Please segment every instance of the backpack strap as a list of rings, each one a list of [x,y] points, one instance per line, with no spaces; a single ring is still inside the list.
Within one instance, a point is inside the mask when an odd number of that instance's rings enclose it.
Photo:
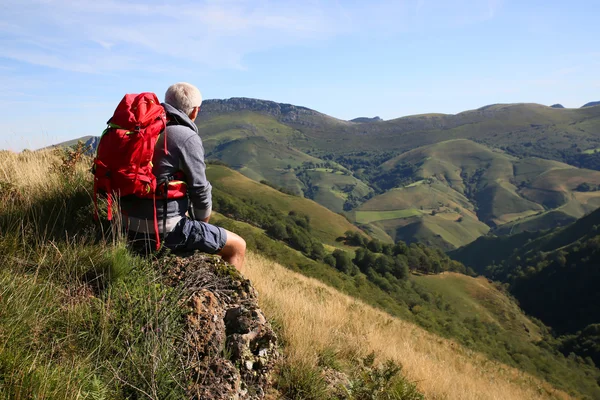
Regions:
[[[154,226],[156,237],[156,248],[157,252],[159,250],[161,245],[160,240],[160,236],[158,226],[157,214],[156,201],[156,195],[154,192],[153,196],[154,214]]]
[[[166,234],[167,236],[166,227],[167,216],[168,198],[168,187],[169,181],[167,178],[164,183],[164,193],[163,214],[163,241],[167,242],[166,241]]]

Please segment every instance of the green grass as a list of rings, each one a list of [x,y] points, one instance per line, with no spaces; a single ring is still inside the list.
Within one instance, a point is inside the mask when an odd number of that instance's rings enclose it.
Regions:
[[[461,193],[451,188],[441,181],[435,180],[432,183],[415,185],[411,185],[401,188],[392,189],[380,195],[375,196],[360,206],[358,210],[363,211],[391,211],[401,209],[421,208],[425,210],[431,210],[443,206],[452,209],[457,208],[473,212],[473,206],[468,199]]]
[[[462,318],[473,317],[475,316],[496,325],[507,332],[511,332],[525,340],[533,342],[541,339],[540,327],[533,323],[519,308],[516,303],[482,277],[475,278],[455,273],[448,272],[440,275],[415,276],[414,279],[421,285],[433,292],[442,295],[454,308]]]
[[[185,379],[179,369],[182,361],[176,344],[182,335],[182,311],[178,306],[179,296],[174,290],[161,284],[157,272],[144,260],[131,256],[118,239],[101,233],[94,228],[87,175],[64,178],[54,189],[41,192],[30,189],[15,202],[0,197],[0,397],[13,399],[36,398],[64,398],[117,399],[134,398],[149,393],[156,398],[173,399],[183,397]]]
[[[424,214],[422,212],[416,209],[408,209],[404,210],[384,211],[355,211],[355,218],[358,223],[365,224],[378,221],[402,218],[407,218],[415,216],[421,216]]]
[[[315,278],[349,295],[360,298],[374,306],[385,310],[395,315],[410,319],[410,313],[406,308],[364,277],[359,278],[340,273],[336,269],[308,258],[298,251],[291,248],[279,241],[272,239],[262,230],[247,223],[230,219],[215,212],[212,221],[216,224],[239,234],[246,240],[248,249],[258,252],[262,255],[277,262],[286,267],[307,276]]]
[[[384,230],[387,235],[395,240],[401,240],[409,242],[418,241],[446,249],[454,248],[467,244],[488,231],[489,227],[478,220],[474,212],[474,207],[464,195],[458,191],[451,188],[442,181],[435,179],[431,182],[419,181],[418,184],[409,185],[403,188],[393,189],[374,197],[362,205],[355,213],[357,222],[370,224]],[[431,216],[432,210],[436,210],[437,216]],[[461,223],[456,221],[462,217]]]
[[[489,231],[488,227],[476,220],[465,218],[460,222],[453,220],[444,220],[442,213],[435,216],[426,216],[423,222],[425,227],[431,231],[435,235],[441,236],[441,238],[452,246],[459,247],[469,243],[475,240]]]
[[[358,231],[357,227],[352,224],[343,216],[333,212],[311,200],[282,193],[266,185],[261,184],[245,177],[241,174],[226,167],[215,165],[209,165],[207,169],[207,175],[213,186],[225,192],[241,199],[256,201],[264,205],[269,205],[282,213],[287,214],[293,210],[309,216],[314,233],[324,243],[338,247],[342,245],[336,239],[349,230]]]
[[[365,183],[351,175],[345,175],[341,173],[326,171],[319,168],[306,171],[309,177],[313,186],[318,188],[313,199],[320,204],[335,212],[342,212],[344,209],[344,204],[349,194],[359,198],[367,195],[371,190]],[[354,187],[349,192],[345,189],[350,186]]]
[[[588,149],[583,151],[584,154],[594,154],[598,152],[600,152],[600,148],[591,148],[593,149]]]
[[[329,168],[312,168],[314,169],[309,169],[309,171],[323,172],[328,173],[332,173],[336,175],[343,175],[343,172],[338,170],[336,170]]]
[[[423,180],[419,180],[419,181],[413,183],[406,186],[408,188],[409,188],[421,185],[425,183],[427,181]]]
[[[89,176],[65,180],[51,190],[38,193],[28,190],[26,195],[3,197],[0,203],[0,331],[0,395],[9,398],[74,398],[83,394],[88,397],[118,399],[146,397],[170,399],[179,397],[186,386],[182,379],[178,347],[174,345],[180,336],[181,311],[178,307],[179,294],[160,283],[157,271],[124,250],[117,238],[103,237],[92,226]],[[258,228],[216,215],[213,221],[244,236],[249,247],[292,268],[400,317],[416,322],[431,331],[457,340],[494,358],[539,375],[562,387],[594,393],[590,388],[595,376],[591,369],[509,336],[500,336],[493,323],[472,318],[463,318],[441,294],[436,294],[414,280],[400,282],[396,290],[385,292],[372,283],[362,274],[348,275],[310,259],[267,236]],[[243,198],[272,204],[282,210],[306,207],[313,222],[328,226],[330,230],[319,233],[331,238],[350,224],[345,219],[305,199],[285,195],[267,186],[251,181],[240,174],[223,167],[211,166],[208,171],[215,185],[237,193]],[[287,387],[312,391],[310,371],[300,371],[297,379],[288,380]],[[371,379],[356,383],[361,393],[369,393]],[[331,230],[337,222],[340,227]]]
[[[441,219],[429,220],[424,227],[407,229],[401,220],[398,226],[388,225],[386,231],[390,236],[397,236],[399,228],[404,240],[420,240],[433,245],[440,245],[444,248],[454,248],[468,243],[488,231],[481,222],[496,227],[496,232],[504,232],[518,225],[523,229],[547,229],[555,224],[564,223],[566,218],[571,220],[591,211],[600,199],[600,192],[576,196],[574,190],[580,184],[586,182],[593,185],[600,183],[600,172],[575,168],[559,162],[533,158],[519,159],[468,140],[461,139],[441,142],[415,149],[385,162],[382,167],[390,172],[396,165],[407,163],[420,166],[414,176],[418,183],[401,188],[393,189],[375,197],[360,206],[359,211],[402,210],[417,208],[428,210],[458,210],[469,223],[454,226]],[[427,184],[423,183],[424,178],[429,180]]]
[[[286,125],[279,122],[273,117],[247,111],[243,111],[224,115],[219,115],[206,119],[201,116],[198,120],[198,126],[207,151],[211,151],[218,144],[234,140],[257,136],[261,136],[280,143],[288,143],[292,138],[301,134],[294,129]]]
[[[292,189],[298,194],[302,194],[303,183],[297,178],[293,169],[299,167],[305,162],[321,162],[317,159],[285,145],[272,142],[262,137],[249,137],[228,143],[209,154],[209,159],[217,159],[238,170],[250,178],[257,181],[266,180],[276,185]]]

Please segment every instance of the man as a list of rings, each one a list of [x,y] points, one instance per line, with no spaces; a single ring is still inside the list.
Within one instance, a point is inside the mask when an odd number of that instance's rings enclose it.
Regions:
[[[159,183],[169,181],[171,186],[180,184],[178,180],[187,188],[187,196],[164,199],[158,194],[156,202],[159,232],[162,236],[166,231],[164,245],[174,251],[184,251],[199,250],[203,252],[219,255],[241,272],[244,264],[246,242],[238,235],[209,223],[212,209],[211,186],[206,177],[203,145],[194,122],[199,113],[202,100],[200,92],[196,87],[188,83],[176,83],[168,88],[163,105],[167,114],[168,123],[166,131],[166,154],[164,145],[165,133],[161,134],[155,147],[153,159],[153,172]],[[127,196],[121,199],[121,206],[129,231],[129,238],[134,242],[143,241],[148,246],[154,239],[154,201]]]

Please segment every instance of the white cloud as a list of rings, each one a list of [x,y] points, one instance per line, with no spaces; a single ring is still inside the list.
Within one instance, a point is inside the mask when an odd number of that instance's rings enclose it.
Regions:
[[[215,68],[244,68],[244,56],[282,46],[320,44],[335,36],[355,33],[372,34],[411,30],[425,24],[433,25],[446,24],[448,15],[455,22],[474,21],[493,16],[501,0],[410,1],[376,0],[367,3],[342,1],[334,3],[323,0],[310,0],[299,2],[268,0],[175,0],[170,2],[98,0],[69,1],[65,0],[4,0],[0,21],[0,50],[3,57],[37,65],[77,72],[92,73],[106,73],[152,67],[163,71],[174,65],[205,66]]]
[[[0,19],[0,33],[5,39],[0,41],[0,48],[4,57],[38,65],[78,72],[104,72],[142,68],[148,65],[157,66],[183,62],[221,68],[241,68],[244,55],[281,45],[299,44],[306,40],[329,37],[336,34],[335,26],[330,24],[321,7],[294,6],[266,1],[206,1],[201,3],[176,1],[171,3],[155,4],[148,2],[129,3],[106,0],[73,2],[58,0],[45,2],[35,1],[10,2],[5,5],[5,11]]]

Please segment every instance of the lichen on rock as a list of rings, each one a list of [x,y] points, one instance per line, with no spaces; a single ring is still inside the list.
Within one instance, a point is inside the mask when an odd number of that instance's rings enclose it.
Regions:
[[[258,295],[250,282],[220,258],[197,253],[172,255],[155,260],[156,267],[162,271],[165,283],[181,290],[181,305],[185,311],[185,333],[181,343],[181,356],[189,384],[187,388],[189,397],[193,399],[230,399],[249,400],[262,399],[271,384],[271,373],[279,356],[278,349],[278,339],[271,326],[258,306]]]

